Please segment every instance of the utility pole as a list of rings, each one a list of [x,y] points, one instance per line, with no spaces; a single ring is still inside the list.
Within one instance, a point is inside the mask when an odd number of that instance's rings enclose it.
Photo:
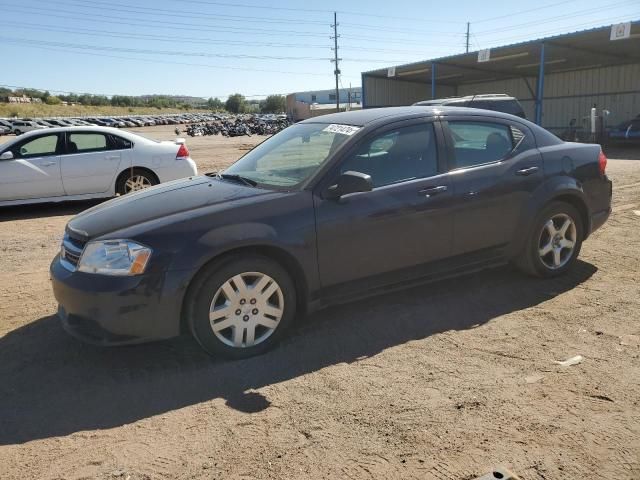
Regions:
[[[469,53],[470,35],[470,22],[467,22],[466,39],[466,53]]]
[[[334,30],[334,37],[330,37],[334,39],[334,59],[331,61],[335,63],[335,68],[334,72],[335,76],[336,105],[336,112],[339,112],[340,99],[339,96],[339,78],[340,72],[339,68],[338,47],[338,36],[337,29],[338,25],[337,20],[337,12],[334,12],[334,23],[332,26]]]

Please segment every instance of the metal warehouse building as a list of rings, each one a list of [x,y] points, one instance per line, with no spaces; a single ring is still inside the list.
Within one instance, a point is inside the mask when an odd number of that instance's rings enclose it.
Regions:
[[[640,21],[599,28],[463,54],[429,60],[362,73],[363,108],[408,105],[426,99],[493,93],[506,93],[519,99],[528,118],[553,131],[566,129],[571,119],[584,122],[594,104],[600,109],[610,110],[607,124],[615,124],[640,114]]]

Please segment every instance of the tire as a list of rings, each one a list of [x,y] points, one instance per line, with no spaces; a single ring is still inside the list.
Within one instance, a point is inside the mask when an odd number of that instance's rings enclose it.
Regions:
[[[147,170],[139,168],[134,168],[132,169],[127,169],[120,174],[116,182],[115,188],[116,194],[123,195],[159,184],[159,180],[155,174]]]
[[[533,228],[530,232],[523,251],[515,262],[516,266],[525,273],[533,276],[550,278],[564,274],[573,266],[578,257],[584,237],[584,227],[581,216],[577,209],[568,203],[558,201],[554,201],[543,208],[536,217]],[[574,243],[571,248],[568,243]]]
[[[14,132],[16,136],[18,136],[22,134],[23,133],[19,130],[15,130]]]
[[[185,314],[191,333],[204,350],[211,354],[233,359],[240,359],[262,354],[277,344],[293,321],[296,313],[296,291],[292,279],[285,269],[269,258],[252,254],[248,256],[230,256],[214,262],[205,267],[193,282],[186,300]],[[259,288],[265,295],[252,294],[251,288]]]

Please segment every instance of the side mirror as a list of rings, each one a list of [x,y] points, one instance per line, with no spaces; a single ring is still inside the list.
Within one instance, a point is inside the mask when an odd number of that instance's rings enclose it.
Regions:
[[[0,156],[0,160],[10,160],[14,158],[13,153],[10,151],[4,151]]]
[[[336,199],[348,194],[354,193],[371,191],[373,187],[371,176],[360,172],[348,171],[338,177],[336,184],[329,186],[325,193],[325,198],[330,199]]]

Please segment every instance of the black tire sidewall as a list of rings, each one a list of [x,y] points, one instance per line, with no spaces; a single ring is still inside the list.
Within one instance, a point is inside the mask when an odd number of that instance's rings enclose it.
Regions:
[[[529,244],[529,253],[531,264],[534,268],[537,275],[544,277],[553,277],[561,275],[571,268],[578,258],[584,236],[584,226],[580,213],[576,208],[569,204],[564,202],[553,202],[548,205],[538,214]],[[560,268],[556,269],[550,269],[543,263],[539,255],[538,246],[540,235],[546,222],[554,216],[559,214],[565,214],[571,217],[576,227],[576,244],[571,257],[567,263]]]
[[[287,271],[274,261],[266,257],[255,255],[239,257],[230,257],[214,263],[205,268],[193,286],[194,290],[190,296],[187,312],[189,326],[192,334],[205,351],[211,354],[233,359],[246,358],[264,353],[277,344],[293,321],[296,313],[296,291],[292,280]],[[263,273],[274,279],[281,288],[284,299],[284,308],[283,315],[277,328],[268,338],[261,343],[252,347],[244,348],[235,348],[227,345],[217,338],[210,326],[209,317],[209,311],[211,303],[215,294],[222,284],[237,274],[250,271]]]

